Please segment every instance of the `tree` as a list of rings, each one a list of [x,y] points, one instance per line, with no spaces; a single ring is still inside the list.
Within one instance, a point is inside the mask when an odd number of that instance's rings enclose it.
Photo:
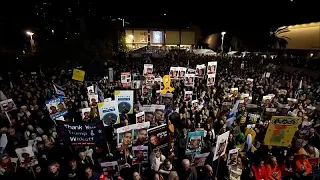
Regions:
[[[289,32],[288,26],[285,26],[277,29],[271,29],[269,37],[269,49],[275,48],[279,47],[281,49],[285,49],[287,47],[288,41],[288,40],[292,40],[290,38],[282,34]]]
[[[240,49],[241,49],[243,45],[243,41],[238,37],[237,36],[233,36],[231,40],[231,42],[232,50],[236,51],[240,51]]]
[[[118,52],[125,52],[127,47],[126,46],[126,40],[125,33],[123,32],[118,32],[120,33],[119,37],[118,48]]]

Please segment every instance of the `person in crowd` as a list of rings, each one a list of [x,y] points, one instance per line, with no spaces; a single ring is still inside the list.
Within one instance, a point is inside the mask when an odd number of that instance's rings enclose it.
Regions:
[[[312,171],[312,167],[307,158],[308,157],[308,153],[303,149],[305,148],[300,148],[296,155],[296,172],[299,174],[300,178],[307,177]]]
[[[77,163],[76,159],[71,159],[73,160],[69,161],[68,177],[68,180],[79,180],[81,173],[79,170],[80,168],[77,167]]]
[[[2,73],[0,111],[0,129],[5,130],[1,135],[0,144],[1,161],[0,168],[0,179],[16,179],[21,177],[35,179],[93,179],[97,177],[95,172],[104,172],[99,163],[117,162],[117,168],[110,179],[176,179],[181,178],[185,180],[200,179],[205,176],[205,179],[262,179],[266,180],[279,178],[279,174],[288,179],[305,179],[312,178],[317,169],[311,167],[319,156],[320,141],[319,134],[320,82],[318,77],[310,73],[310,68],[318,70],[320,65],[305,58],[288,56],[284,58],[280,56],[275,58],[265,57],[256,54],[242,57],[216,56],[200,56],[190,52],[170,50],[165,52],[165,56],[155,57],[159,52],[158,48],[146,59],[142,57],[126,57],[115,59],[120,63],[107,61],[114,71],[113,78],[104,78],[95,83],[102,93],[93,90],[89,93],[104,95],[90,103],[87,88],[91,85],[90,80],[98,77],[100,66],[92,69],[86,66],[86,77],[84,82],[78,82],[71,79],[72,74],[66,69],[59,71],[63,66],[55,69],[49,68],[36,77],[28,72],[21,71],[13,72],[6,78],[6,73]],[[133,106],[137,108],[132,115],[125,111],[120,112],[120,124],[111,124],[104,127],[108,137],[96,137],[95,140],[101,138],[105,144],[91,143],[90,147],[82,144],[72,145],[68,142],[64,141],[67,131],[62,132],[57,124],[62,118],[65,123],[100,123],[100,109],[95,105],[100,102],[116,100],[114,90],[129,90],[134,90]],[[189,65],[185,74],[191,74],[191,69],[214,60],[219,64],[210,71],[214,74],[214,83],[207,85],[207,72],[197,69],[202,77],[185,76],[171,81],[171,86],[175,88],[170,97],[164,96],[158,91],[162,88],[151,81],[144,82],[142,70],[146,62],[153,64],[153,68],[149,68],[149,74],[159,78],[167,74],[165,70],[171,67],[184,67],[187,60]],[[170,127],[170,135],[167,143],[162,143],[161,137],[152,138],[152,142],[146,141],[147,129],[141,129],[137,137],[132,138],[134,131],[130,131],[123,140],[125,147],[118,149],[116,128],[135,124],[135,114],[139,112],[140,106],[155,107],[155,112],[149,112],[146,118],[151,122],[151,127],[166,124]],[[269,122],[273,116],[282,116],[301,117],[304,127],[295,132],[292,140],[287,147],[279,147],[266,144],[264,139],[269,130]],[[197,147],[202,149],[200,156],[212,152],[218,136],[229,131],[229,137],[223,137],[227,146],[225,154],[221,154],[219,166],[217,160],[212,163],[212,153],[202,159],[197,157],[197,163],[193,163],[193,156],[185,155],[188,132],[204,131],[204,135]],[[246,132],[248,127],[257,134],[253,140],[251,151],[241,152],[242,162],[238,157],[237,164],[228,168],[225,158],[230,150],[241,146],[247,141]],[[31,146],[38,163],[31,164],[36,176],[18,163],[16,149]],[[148,145],[145,143],[155,143],[148,151],[149,163],[133,164],[131,141],[138,139],[132,146]],[[60,102],[50,111],[45,102],[60,96],[53,83],[62,87],[65,94],[63,98],[65,106]],[[118,82],[121,72],[132,72],[132,87],[124,87]],[[89,121],[83,121],[80,110],[92,103],[96,104],[90,108]],[[54,120],[50,117],[50,112],[56,115],[67,109],[67,114]],[[232,109],[238,99],[240,102],[234,117],[230,118]],[[191,91],[190,101],[185,102],[184,91]],[[218,177],[212,177],[212,170],[208,165],[212,166]],[[249,114],[261,115],[253,120]],[[269,164],[265,166],[260,163],[269,159]],[[88,134],[100,134],[94,130]],[[142,89],[147,89],[144,93],[138,92]],[[100,77],[106,76],[104,71]]]
[[[211,166],[207,164],[207,165],[204,166],[205,176],[203,179],[204,180],[213,180],[213,170]]]
[[[267,174],[268,178],[271,179],[280,180],[281,178],[281,169],[277,162],[277,161],[276,157],[272,156],[271,156],[269,160],[269,164],[266,166]]]
[[[93,172],[92,168],[90,167],[86,167],[85,170],[85,178],[84,176],[83,180],[98,180],[100,179],[100,175],[96,172]]]
[[[155,150],[155,151],[151,153],[150,158],[151,169],[157,172],[157,170],[158,172],[161,165],[164,161],[166,159],[164,155],[163,155],[159,149]]]
[[[180,175],[178,176],[182,179],[193,180],[197,180],[197,173],[195,169],[191,167],[190,166],[190,161],[188,159],[184,159],[182,162],[182,171]]]
[[[310,157],[315,158],[319,158],[319,150],[315,147],[310,144],[308,144],[306,148],[306,150]]]
[[[292,154],[288,154],[287,158],[284,162],[282,168],[281,174],[282,174],[284,179],[297,179],[297,176],[295,172],[296,166],[295,160],[294,159],[294,155]]]
[[[48,179],[53,180],[63,180],[67,177],[65,176],[64,176],[63,172],[61,172],[60,168],[60,164],[59,164],[55,162],[55,163],[50,164],[48,167],[49,174]]]
[[[266,168],[264,164],[264,161],[263,161],[259,159],[257,161],[256,159],[252,166],[253,176],[255,179],[256,180],[268,179],[268,176]]]
[[[168,175],[169,175],[171,171],[175,171],[175,170],[172,164],[169,159],[165,159],[163,163],[161,165],[158,172],[160,173],[164,180],[168,180]]]
[[[243,168],[242,161],[241,157],[238,157],[237,159],[237,163],[235,165],[229,166],[229,176],[230,180],[239,180],[241,179],[242,171]]]
[[[171,171],[169,175],[168,180],[179,180],[178,173],[175,171]]]

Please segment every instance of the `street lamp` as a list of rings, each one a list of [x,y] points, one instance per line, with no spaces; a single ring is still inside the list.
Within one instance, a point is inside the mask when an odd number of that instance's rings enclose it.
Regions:
[[[223,47],[224,41],[224,37],[226,33],[227,32],[221,32],[222,37],[221,38],[222,42],[221,45],[221,49],[223,53]]]
[[[26,30],[26,34],[30,36],[31,40],[33,38],[31,37],[35,34],[33,32],[27,31]]]
[[[26,34],[30,36],[30,41],[31,49],[32,53],[36,52],[35,45],[34,41],[32,37],[34,34],[34,33],[30,31],[26,31]]]

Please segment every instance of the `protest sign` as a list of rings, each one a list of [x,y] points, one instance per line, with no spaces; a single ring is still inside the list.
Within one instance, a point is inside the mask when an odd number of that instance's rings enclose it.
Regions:
[[[146,122],[142,123],[134,124],[133,131],[133,145],[136,146],[143,145],[148,143],[147,132],[147,130],[150,126],[150,122]]]
[[[226,150],[229,136],[230,132],[231,131],[228,131],[218,136],[215,149],[214,154],[214,156],[213,161],[214,161],[220,157],[224,155]]]
[[[99,114],[104,126],[109,126],[113,124],[118,124],[120,123],[120,119],[119,115],[118,106],[116,101],[110,101],[108,102],[104,102],[98,103]]]
[[[17,108],[13,100],[11,99],[7,99],[0,102],[0,104],[1,111],[3,111],[8,112],[12,110],[16,110]]]
[[[193,167],[204,166],[205,164],[206,158],[209,156],[210,152],[206,152],[208,153],[197,154],[195,155],[192,162],[191,161],[191,166]]]
[[[85,122],[77,123],[62,121],[56,121],[58,127],[60,131],[59,132],[62,138],[63,142],[74,145],[104,145],[105,141],[105,135],[103,127],[104,126],[100,123],[95,123],[97,122],[91,123]]]
[[[33,151],[32,152],[32,147],[30,146],[26,147],[20,148],[15,149],[15,151],[18,157],[21,164],[21,167],[24,167],[31,166],[31,167],[39,163],[38,162],[38,161]]]
[[[84,81],[85,71],[77,69],[73,69],[73,72],[72,79],[78,81],[83,82]]]
[[[136,114],[136,123],[141,123],[145,122],[145,112],[140,112]]]
[[[100,163],[100,165],[105,176],[110,177],[108,178],[113,178],[115,176],[119,176],[119,170],[118,163],[117,161],[113,161],[111,162],[104,162]]]
[[[272,116],[272,118],[269,124],[266,135],[264,141],[265,145],[274,146],[279,146],[288,147],[291,143],[293,137],[298,127],[301,123],[301,117],[280,116]]]
[[[69,112],[68,111],[62,98],[63,97],[60,97],[46,101],[46,106],[49,112],[50,116],[52,120],[56,120],[55,119],[65,115]]]
[[[202,147],[202,140],[204,136],[204,131],[200,131],[196,132],[189,132],[187,137],[187,141],[185,154],[187,155],[194,154],[200,154]]]
[[[148,135],[150,146],[152,150],[157,149],[161,149],[167,147],[169,142],[170,138],[168,131],[167,125],[165,124],[149,129],[148,130]]]
[[[114,93],[115,99],[117,103],[118,107],[118,110],[121,115],[121,113],[125,113],[132,114],[133,112],[133,106],[134,94],[133,90],[115,90]]]
[[[133,146],[132,149],[133,158],[132,163],[133,165],[136,164],[148,163],[148,146]]]
[[[237,149],[231,149],[228,154],[227,165],[227,166],[231,166],[236,164],[237,162],[238,155],[239,149],[235,148]]]
[[[127,149],[127,148],[132,146],[133,132],[132,134],[133,125],[128,125],[130,126],[126,126],[118,128],[117,129],[117,142],[118,148],[122,147],[123,149]]]

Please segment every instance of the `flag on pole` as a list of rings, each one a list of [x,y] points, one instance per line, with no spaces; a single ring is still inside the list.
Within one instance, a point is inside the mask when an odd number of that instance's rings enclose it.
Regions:
[[[241,101],[237,100],[234,106],[233,107],[233,108],[230,112],[226,121],[226,123],[227,127],[231,127],[233,123],[236,118],[236,115],[238,111],[239,102]]]
[[[300,80],[299,86],[296,90],[294,94],[295,99],[297,99],[302,92],[303,92],[302,87],[302,80]]]
[[[54,83],[53,82],[53,86],[55,90],[57,96],[60,96],[65,98],[66,96],[64,90],[64,88]]]
[[[97,84],[95,86],[95,94],[97,94],[100,102],[104,102],[104,97],[102,92],[99,88]]]

